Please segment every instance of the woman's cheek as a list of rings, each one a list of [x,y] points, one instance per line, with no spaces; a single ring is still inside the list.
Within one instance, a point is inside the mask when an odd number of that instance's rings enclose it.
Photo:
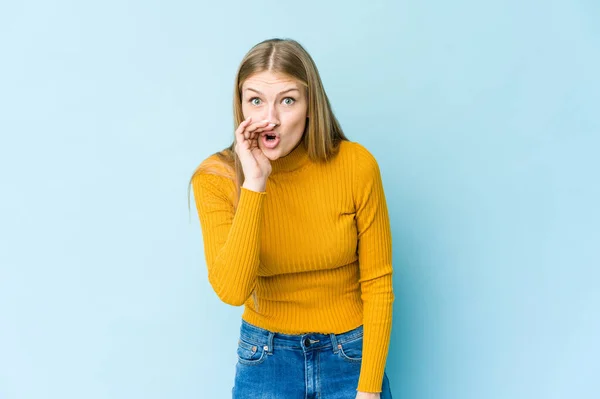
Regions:
[[[257,114],[256,109],[253,109],[245,104],[243,105],[242,106],[242,111],[244,119],[247,119],[248,117],[252,117],[254,121],[257,121],[256,116]]]

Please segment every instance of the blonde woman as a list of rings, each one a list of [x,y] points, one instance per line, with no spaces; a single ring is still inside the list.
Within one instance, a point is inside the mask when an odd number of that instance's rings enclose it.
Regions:
[[[295,399],[351,399],[392,398],[385,369],[391,329],[393,296],[392,284],[391,234],[387,207],[377,162],[366,148],[347,139],[333,113],[315,64],[304,48],[297,41],[273,39],[256,44],[243,58],[236,77],[234,96],[235,137],[232,145],[203,161],[190,180],[201,225],[209,281],[219,298],[227,304],[244,307],[237,350],[238,360],[232,394],[235,399],[270,398]]]

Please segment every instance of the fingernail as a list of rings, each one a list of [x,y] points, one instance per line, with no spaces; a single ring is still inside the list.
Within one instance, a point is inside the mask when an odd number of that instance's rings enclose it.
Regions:
[[[269,122],[269,120],[263,120],[262,123]]]
[[[271,123],[267,126],[274,126],[277,124],[273,123]]]

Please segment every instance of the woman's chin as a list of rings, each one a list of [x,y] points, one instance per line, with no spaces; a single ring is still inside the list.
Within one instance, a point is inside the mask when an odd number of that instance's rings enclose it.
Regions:
[[[270,161],[274,161],[280,158],[279,153],[277,152],[268,152],[270,153],[265,153],[265,155]]]
[[[265,156],[271,161],[274,161],[280,158],[280,153],[279,148],[271,149],[260,147],[260,148]]]

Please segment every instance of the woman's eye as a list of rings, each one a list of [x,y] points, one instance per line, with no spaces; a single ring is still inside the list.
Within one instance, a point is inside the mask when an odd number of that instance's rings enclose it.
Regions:
[[[260,105],[260,101],[262,101],[258,98],[254,97],[255,98],[250,99],[250,102],[254,105]]]
[[[295,101],[296,100],[290,97],[288,97],[283,100],[283,101],[285,105],[292,105]]]

